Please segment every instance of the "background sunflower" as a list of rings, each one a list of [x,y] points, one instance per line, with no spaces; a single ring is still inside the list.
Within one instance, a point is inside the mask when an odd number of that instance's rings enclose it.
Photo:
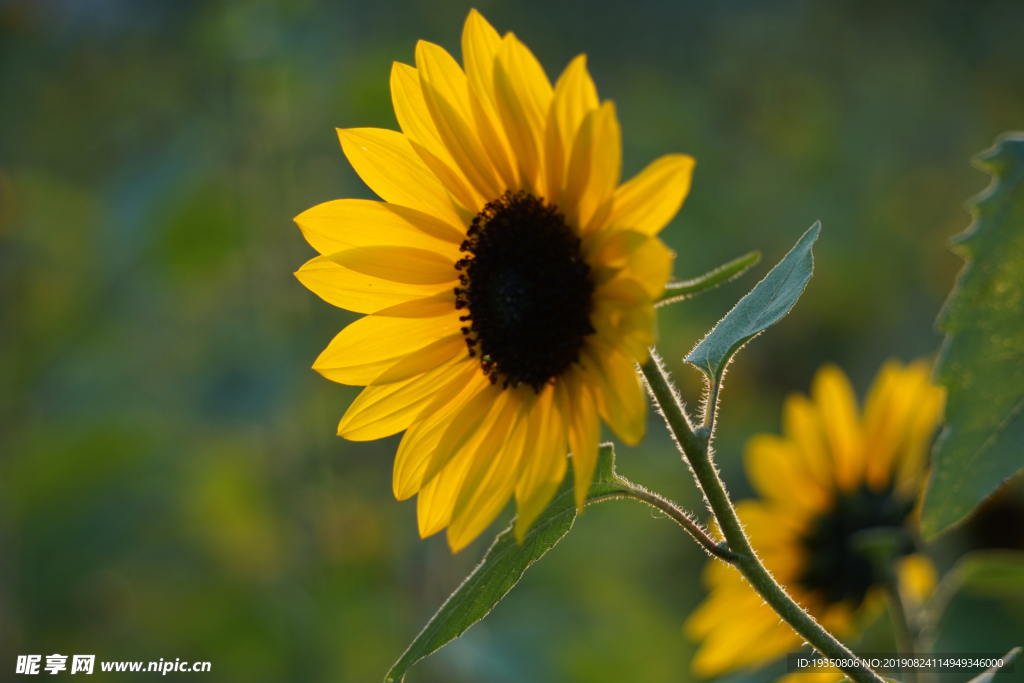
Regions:
[[[737,510],[759,558],[791,595],[835,636],[848,641],[884,610],[884,570],[874,566],[863,535],[884,529],[895,535],[893,554],[897,585],[907,604],[919,608],[937,583],[931,560],[917,551],[916,507],[927,473],[927,454],[942,413],[944,391],[930,384],[931,364],[922,360],[907,366],[891,360],[880,368],[861,409],[845,374],[836,366],[824,366],[814,376],[810,398],[800,394],[788,397],[783,408],[783,436],[755,435],[747,443],[745,457],[746,472],[760,498],[737,502]],[[707,677],[768,663],[800,648],[803,640],[770,609],[733,567],[713,561],[705,567],[705,582],[711,593],[686,621],[687,634],[702,643],[691,664],[695,673]]]
[[[23,652],[94,652],[112,658],[208,658],[223,681],[364,681],[377,679],[484,551],[481,540],[453,558],[443,537],[419,541],[413,503],[395,503],[390,489],[396,439],[352,445],[332,434],[357,392],[322,380],[308,366],[339,329],[359,317],[318,303],[289,273],[314,254],[290,221],[302,210],[337,197],[375,198],[338,151],[334,127],[398,128],[387,84],[393,61],[415,63],[414,42],[424,37],[460,57],[460,31],[470,3],[279,1],[3,0],[0,4],[0,500],[0,665]],[[716,457],[736,499],[753,496],[742,467],[742,445],[752,432],[779,432],[780,406],[789,391],[805,389],[822,361],[843,366],[860,396],[885,358],[916,358],[937,348],[932,322],[962,262],[942,242],[969,223],[961,204],[989,182],[966,161],[1024,118],[1024,52],[1021,2],[771,3],[591,2],[493,0],[479,6],[491,22],[527,42],[551,75],[582,52],[602,96],[615,101],[623,132],[624,179],[667,150],[684,150],[701,161],[686,209],[660,236],[677,254],[675,273],[692,276],[755,247],[764,251],[763,274],[816,218],[823,220],[814,278],[792,314],[743,352],[730,369]],[[696,645],[680,635],[679,623],[705,595],[696,575],[705,558],[673,525],[652,522],[648,511],[624,505],[587,509],[570,536],[531,571],[489,619],[414,670],[409,681],[685,681]],[[701,380],[678,361],[741,295],[750,279],[659,312],[660,349],[692,402]],[[942,638],[960,648],[1009,648],[1024,640],[1021,603],[978,596],[957,598]],[[657,422],[640,448],[618,447],[620,470],[695,510],[702,502]],[[939,569],[968,547],[1024,544],[1020,495],[1010,490],[983,517],[944,542]]]

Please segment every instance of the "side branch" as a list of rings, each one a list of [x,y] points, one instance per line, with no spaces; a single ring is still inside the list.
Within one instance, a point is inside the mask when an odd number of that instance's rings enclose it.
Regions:
[[[709,446],[710,430],[702,428],[695,432],[684,409],[670,384],[668,376],[652,347],[651,359],[640,368],[651,394],[704,494],[707,503],[719,525],[733,555],[731,563],[737,568],[766,603],[801,636],[826,657],[852,663],[841,668],[855,683],[884,683],[884,679],[864,664],[845,646],[820,625],[811,615],[798,605],[757,558],[711,458]]]
[[[631,488],[626,496],[645,503],[662,512],[685,529],[701,546],[710,555],[731,564],[735,564],[737,556],[729,550],[726,543],[716,543],[690,515],[670,501],[655,493],[638,486],[630,484]]]

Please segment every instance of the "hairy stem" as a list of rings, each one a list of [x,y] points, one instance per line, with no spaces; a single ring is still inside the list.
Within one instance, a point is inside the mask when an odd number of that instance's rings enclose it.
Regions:
[[[623,480],[629,489],[625,496],[645,503],[662,512],[685,529],[708,554],[730,563],[735,562],[735,555],[723,544],[716,543],[690,515],[670,501],[644,488]]]
[[[587,499],[586,505],[617,499],[634,499],[662,512],[686,530],[709,555],[732,563],[735,557],[724,543],[719,544],[714,541],[692,515],[671,501],[643,487],[617,476],[614,484],[618,489]]]
[[[842,666],[842,671],[856,683],[883,683],[884,679],[864,664],[847,648],[826,630],[808,613],[795,602],[758,559],[746,535],[712,460],[709,447],[709,430],[703,429],[695,432],[685,411],[672,387],[663,366],[652,347],[650,360],[641,367],[650,393],[704,494],[707,504],[718,523],[734,557],[730,562],[740,571],[755,590],[778,615],[819,652],[829,658],[851,662],[850,666]]]

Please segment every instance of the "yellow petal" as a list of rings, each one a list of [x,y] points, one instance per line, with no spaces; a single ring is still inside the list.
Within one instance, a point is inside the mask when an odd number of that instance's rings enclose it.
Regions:
[[[595,122],[600,110],[595,108],[585,116],[570,147],[566,148],[567,166],[558,203],[570,224],[578,227],[581,233],[585,224],[580,218],[580,204],[587,190],[590,177],[592,157],[594,152],[594,134]]]
[[[453,287],[448,287],[434,295],[413,300],[387,307],[375,312],[376,316],[405,317],[434,317],[443,315],[456,308],[456,295]]]
[[[361,179],[379,196],[388,202],[415,209],[431,215],[453,226],[462,226],[463,222],[451,201],[447,192],[435,175],[425,166],[403,134],[385,129],[362,128],[337,131],[344,153]]]
[[[465,74],[454,59],[443,48],[425,41],[419,41],[416,50],[416,61],[425,102],[442,140],[457,164],[475,190],[484,198],[495,198],[503,192],[504,188],[498,179],[488,157],[481,146],[470,104],[468,86]]]
[[[530,425],[515,492],[517,504],[517,515],[514,531],[517,540],[521,542],[529,528],[548,504],[564,478],[567,465],[567,431],[564,389],[560,391],[556,385],[548,384],[542,390],[531,412]]]
[[[659,238],[628,230],[613,230],[609,229],[585,239],[582,246],[584,257],[592,269],[594,282],[601,284],[623,273],[639,282],[652,300],[660,296],[671,273],[674,255]]]
[[[707,565],[707,570],[704,575],[715,574],[719,578],[714,591],[690,616],[685,625],[686,632],[691,638],[704,640],[690,665],[695,673],[703,677],[715,676],[752,664],[772,659],[774,654],[784,652],[795,643],[796,637],[789,627],[780,623],[778,618],[756,593],[740,579],[739,573],[731,567],[716,563]],[[734,615],[743,615],[743,619],[736,619]]]
[[[459,333],[462,324],[456,311],[449,315],[435,318],[402,318],[367,316],[349,325],[338,334],[316,360],[313,368],[332,381],[353,385],[367,385],[408,354],[423,348],[438,339]]]
[[[893,466],[899,450],[903,444],[908,417],[917,407],[911,403],[917,400],[914,384],[905,382],[902,364],[890,359],[880,369],[865,400],[863,423],[865,435],[865,452],[870,454],[866,467],[865,477],[872,489],[881,490],[892,483]]]
[[[635,369],[635,361],[617,349],[594,339],[583,351],[584,369],[594,388],[598,408],[602,418],[627,445],[636,445],[644,436],[646,424],[646,405],[643,391]]]
[[[495,103],[494,78],[494,66],[501,43],[501,36],[477,10],[471,9],[465,23],[461,42],[466,75],[470,86],[480,96],[482,103],[493,107]]]
[[[865,465],[856,396],[846,376],[836,365],[826,365],[818,370],[812,382],[812,396],[820,414],[825,435],[835,468],[836,482],[842,490],[849,491],[858,485],[862,479]]]
[[[942,410],[943,392],[930,383],[930,363],[919,361],[904,368],[898,361],[890,360],[881,367],[865,401],[864,418],[865,452],[871,455],[867,463],[866,479],[873,489],[882,490],[894,483],[905,493],[913,495],[923,475],[925,457]]]
[[[570,62],[556,83],[548,116],[545,141],[546,147],[546,168],[547,196],[550,202],[557,203],[562,189],[566,168],[576,135],[586,115],[599,106],[596,88],[586,68],[586,55],[579,55]]]
[[[435,448],[456,414],[489,380],[480,370],[479,362],[470,362],[460,366],[449,382],[441,385],[434,396],[422,409],[401,440],[395,459],[393,478],[393,489],[397,500],[404,500],[418,493],[425,482],[423,475]]]
[[[621,132],[613,102],[607,101],[592,114],[593,120],[590,136],[591,147],[588,178],[585,192],[580,196],[577,213],[581,230],[584,234],[596,232],[604,224],[607,213],[610,209],[612,198],[621,176]]]
[[[454,293],[449,283],[438,285],[415,285],[385,280],[348,269],[322,255],[307,262],[295,274],[302,284],[329,303],[344,309],[362,313],[373,313],[392,307],[411,305],[415,302],[424,300],[446,291],[451,291],[454,303]],[[429,314],[434,316],[444,314],[454,308],[454,304],[445,311],[437,311]]]
[[[395,61],[391,76],[391,91],[395,112],[400,126],[418,155],[458,202],[476,213],[482,208],[481,197],[471,187],[465,175],[459,168],[436,128],[425,100],[419,74],[415,68]]]
[[[421,537],[432,535],[450,524],[454,514],[456,504],[465,486],[468,474],[475,466],[492,461],[502,445],[502,438],[508,435],[508,420],[501,419],[509,397],[503,394],[490,404],[487,420],[475,430],[435,476],[429,480],[420,493],[417,503],[418,524]]]
[[[414,285],[434,285],[452,282],[458,279],[458,272],[451,258],[433,251],[411,247],[397,246],[371,246],[353,248],[329,255],[330,260],[351,270],[382,279]]]
[[[448,542],[453,552],[458,552],[479,535],[497,516],[505,506],[513,493],[516,481],[515,475],[523,453],[527,421],[524,417],[524,401],[517,399],[508,401],[496,419],[485,442],[471,465],[463,482],[448,531]]]
[[[695,164],[693,158],[685,155],[673,154],[664,156],[654,161],[636,176],[620,186],[615,192],[610,215],[607,222],[609,226],[626,228],[650,235],[656,235],[677,213],[690,189],[693,168]]]
[[[654,344],[654,310],[651,299],[636,280],[625,277],[620,277],[598,287],[595,292],[593,310],[590,317],[591,323],[599,335],[625,351],[630,357],[643,360],[647,357],[649,347]]]
[[[465,237],[464,232],[432,216],[410,208],[375,201],[356,199],[341,199],[320,204],[304,212],[295,218],[306,239],[317,251],[326,256],[353,247],[381,245],[397,245],[426,249],[457,257],[458,249]]]
[[[754,549],[763,555],[762,560],[768,567],[779,574],[778,579],[784,583],[788,583],[792,575],[789,569],[797,566],[801,555],[793,548],[800,543],[799,538],[806,530],[808,521],[806,511],[774,500],[748,499],[736,504],[737,513],[748,530]]]
[[[943,416],[947,390],[931,383],[931,362],[919,361],[911,365],[911,371],[919,374],[920,380],[916,412],[910,417],[906,438],[906,446],[897,468],[895,479],[902,494],[915,494],[926,472],[928,455],[936,430]]]
[[[809,672],[801,671],[794,672],[777,679],[776,683],[838,683],[846,678],[841,670],[835,668],[831,668],[826,670]]]
[[[830,502],[830,495],[802,465],[801,457],[791,442],[773,435],[759,434],[749,439],[745,447],[744,460],[748,478],[753,486],[762,496],[809,511],[821,510]]]
[[[832,489],[835,485],[834,466],[826,445],[819,414],[814,405],[803,395],[794,393],[785,400],[783,407],[783,431],[793,444],[803,464],[803,468],[824,489]]]
[[[370,386],[363,390],[351,405],[341,420],[338,429],[338,435],[353,441],[367,441],[387,437],[409,428],[414,422],[424,406],[433,398],[438,389],[438,385],[451,375],[459,372],[458,364],[472,362],[467,358],[452,357],[445,363],[424,374],[383,386]]]
[[[497,107],[506,134],[518,165],[522,189],[529,191],[540,191],[543,186],[541,182],[541,160],[547,116],[553,94],[551,85],[541,66],[532,53],[510,32],[503,38],[495,64],[494,78]]]
[[[928,557],[922,554],[913,554],[901,559],[897,566],[897,576],[900,592],[904,599],[916,606],[922,605],[929,597],[936,587],[938,578],[935,566]]]
[[[702,677],[712,677],[742,668],[766,664],[798,646],[801,641],[794,631],[763,604],[754,604],[750,610],[734,610],[731,614],[743,614],[744,618],[726,629],[717,629],[706,638],[691,663],[692,671]]]
[[[462,38],[463,61],[468,82],[470,106],[483,147],[506,187],[512,189],[519,189],[519,182],[509,158],[510,150],[498,113],[494,85],[494,74],[495,62],[501,43],[501,38],[492,26],[474,8],[469,14],[465,23]]]
[[[591,391],[581,377],[574,373],[569,385],[571,405],[569,432],[569,445],[572,455],[576,501],[577,509],[581,511],[586,500],[598,461],[600,433],[600,424],[597,407]]]
[[[499,385],[488,383],[477,391],[476,395],[461,408],[435,447],[424,474],[424,480],[428,481],[439,472],[466,443],[473,438],[503,392]]]
[[[418,530],[421,538],[426,538],[444,529],[450,522],[457,493],[463,477],[470,463],[468,456],[450,463],[447,468],[424,485],[417,495],[417,518]]]
[[[454,358],[469,358],[464,335],[460,332],[455,332],[403,357],[400,361],[389,368],[373,381],[373,385],[382,385],[401,381],[428,372]]]
[[[612,197],[620,176],[621,162],[621,136],[613,102],[606,102],[586,115],[573,142],[560,203],[571,223],[577,224],[584,235],[596,232],[603,226],[611,206]]]

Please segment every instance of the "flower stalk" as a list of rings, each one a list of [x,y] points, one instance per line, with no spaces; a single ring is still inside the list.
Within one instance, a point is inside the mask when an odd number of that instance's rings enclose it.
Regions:
[[[705,425],[695,430],[670,382],[668,375],[653,347],[651,357],[640,369],[656,407],[663,416],[670,431],[704,495],[707,504],[724,535],[731,558],[720,558],[737,568],[766,603],[802,637],[824,656],[853,664],[840,669],[856,683],[884,683],[884,679],[860,661],[854,654],[793,600],[756,556],[712,459],[710,446],[713,418],[717,408],[718,386],[711,387],[708,404],[705,408]]]
[[[909,622],[903,600],[894,576],[884,584],[884,587],[889,614],[892,622],[898,653],[907,657],[913,657],[918,649],[915,644],[915,640]],[[903,683],[918,683],[918,674],[910,668],[903,672]]]
[[[620,483],[624,485],[622,496],[642,502],[662,512],[685,529],[708,554],[729,563],[734,563],[737,559],[735,554],[731,552],[725,544],[718,543],[686,512],[670,501],[657,494],[642,487],[620,479]]]

